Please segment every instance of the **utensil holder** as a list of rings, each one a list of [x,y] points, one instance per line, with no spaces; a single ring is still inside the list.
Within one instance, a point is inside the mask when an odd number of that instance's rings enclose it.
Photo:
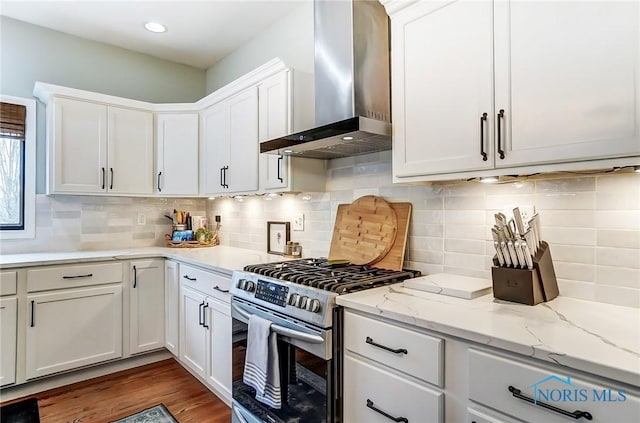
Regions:
[[[536,255],[533,259],[533,269],[524,269],[508,267],[499,267],[496,256],[493,260],[495,265],[492,269],[493,291],[494,297],[498,299],[530,305],[535,305],[545,301],[549,301],[558,296],[559,292],[549,246],[545,241],[541,241],[540,246]]]

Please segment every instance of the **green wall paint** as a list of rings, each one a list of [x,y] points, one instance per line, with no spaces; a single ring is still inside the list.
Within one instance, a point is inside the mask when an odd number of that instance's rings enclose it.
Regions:
[[[206,94],[206,71],[196,68],[159,59],[143,54],[81,38],[0,16],[0,93],[32,99],[34,83],[38,81],[144,101],[163,103],[197,101]],[[39,103],[37,113],[37,193],[45,192],[45,139],[46,127],[44,106]]]

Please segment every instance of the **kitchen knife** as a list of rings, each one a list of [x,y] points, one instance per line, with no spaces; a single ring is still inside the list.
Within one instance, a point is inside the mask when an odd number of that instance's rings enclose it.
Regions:
[[[515,224],[517,228],[518,233],[521,237],[523,236],[525,232],[525,228],[524,223],[522,219],[522,215],[518,207],[513,208],[513,212]]]
[[[510,255],[511,262],[513,263],[513,267],[516,267],[519,263],[517,254],[514,246],[513,241],[508,241],[507,244],[508,251]]]
[[[501,245],[501,249],[503,253],[503,257],[505,261],[507,267],[511,267],[512,265],[511,257],[507,246],[506,242],[503,241],[499,244]]]
[[[535,235],[533,229],[529,228],[524,234],[526,243],[530,252],[534,255],[538,254],[537,253],[537,246],[535,240]]]
[[[523,268],[528,267],[528,263],[524,253],[523,245],[526,245],[526,242],[523,240],[517,240],[514,242],[514,246],[516,250],[520,264],[521,268]]]
[[[498,241],[494,241],[494,246],[495,248],[498,261],[501,267],[504,267],[505,265],[505,261],[500,245]]]
[[[533,269],[533,261],[532,257],[531,252],[526,242],[521,242],[521,246],[524,257],[527,267],[529,270]]]

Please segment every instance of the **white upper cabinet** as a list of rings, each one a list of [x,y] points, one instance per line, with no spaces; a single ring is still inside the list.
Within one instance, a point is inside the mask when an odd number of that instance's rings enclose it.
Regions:
[[[258,91],[256,86],[244,90],[230,98],[213,105],[202,112],[202,148],[203,152],[201,164],[203,171],[203,193],[207,195],[223,193],[252,192],[258,190],[258,157],[259,153],[258,134]]]
[[[490,138],[492,117],[493,61],[492,2],[468,2],[458,1],[445,6],[432,2],[423,2],[404,10],[392,19],[392,107],[394,114],[394,174],[399,177],[427,173],[444,173],[494,167]]]
[[[106,192],[107,182],[107,109],[105,105],[56,97],[53,101],[53,107],[48,107],[49,123],[48,145],[49,151],[49,193],[61,192],[78,193],[99,193]]]
[[[286,71],[275,75],[261,83],[258,88],[259,104],[259,141],[261,142],[284,136],[291,133],[290,90],[290,73]],[[260,189],[270,189],[285,188],[288,183],[287,169],[289,158],[280,155],[260,154]]]
[[[153,194],[154,173],[153,168],[153,114],[148,111],[135,110],[108,106],[107,110],[108,122],[108,131],[107,135],[108,143],[109,184],[108,191],[115,194]]]
[[[640,11],[640,4],[636,1],[581,1],[567,2],[495,1],[496,83],[496,115],[501,108],[505,110],[504,121],[499,122],[506,156],[496,161],[496,165],[501,167],[535,163],[545,163],[627,156],[640,154]]]
[[[393,165],[395,182],[436,179],[476,176],[486,171],[496,174],[507,174],[636,164],[640,149],[640,53],[640,4],[636,2],[582,1],[561,2],[503,1],[407,2],[388,0],[383,2],[391,16],[392,46],[392,106],[394,113]]]
[[[82,193],[87,194],[104,193],[142,195],[153,193],[153,114],[148,111],[117,107],[81,100],[66,98],[54,98],[49,117],[49,193]]]
[[[156,117],[156,150],[157,154],[156,187],[157,193],[161,195],[197,195],[199,191],[198,182],[198,140],[199,122],[197,113],[158,113]]]

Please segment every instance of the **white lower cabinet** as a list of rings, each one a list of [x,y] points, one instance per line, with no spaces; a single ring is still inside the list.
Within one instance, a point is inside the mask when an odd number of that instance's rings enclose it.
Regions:
[[[117,285],[58,290],[27,294],[26,321],[26,380],[105,361],[122,357],[122,285]]]
[[[199,376],[204,379],[206,375],[206,368],[207,362],[206,358],[207,346],[207,329],[203,324],[203,315],[202,311],[206,297],[202,294],[187,287],[181,285],[180,294],[180,307],[181,311],[180,318],[180,360]]]
[[[164,266],[163,259],[132,261],[129,266],[130,272],[130,318],[129,322],[130,336],[130,353],[135,354],[165,347],[164,337],[165,333],[164,323],[165,307]]]
[[[10,385],[16,382],[16,359],[17,337],[17,298],[14,296],[6,298],[0,298],[0,328],[1,332],[0,347],[0,386]]]
[[[562,423],[569,420],[626,423],[637,422],[640,416],[640,397],[617,384],[601,380],[588,381],[587,378],[575,377],[571,369],[566,368],[559,370],[548,369],[531,362],[500,355],[493,352],[469,349],[469,399],[474,402],[499,411],[521,421],[532,422]]]
[[[209,342],[207,382],[218,392],[231,399],[231,383],[232,379],[231,366],[232,336],[232,320],[230,314],[230,305],[207,297],[206,304],[209,311],[205,319],[205,324],[209,326],[210,334]]]
[[[179,268],[180,282],[180,360],[205,382],[215,392],[230,405],[231,397],[231,364],[232,324],[230,314],[230,296],[228,292],[230,281],[228,276],[181,264]]]
[[[165,272],[164,276],[165,284],[165,346],[174,356],[179,357],[179,319],[180,299],[179,276],[178,272],[179,264],[173,261],[167,260],[165,263]]]
[[[344,366],[344,421],[350,423],[386,423],[394,420],[400,422],[425,422],[434,423],[443,421],[444,394],[413,382],[396,374],[391,373],[378,365],[370,364],[350,356],[346,356]]]

